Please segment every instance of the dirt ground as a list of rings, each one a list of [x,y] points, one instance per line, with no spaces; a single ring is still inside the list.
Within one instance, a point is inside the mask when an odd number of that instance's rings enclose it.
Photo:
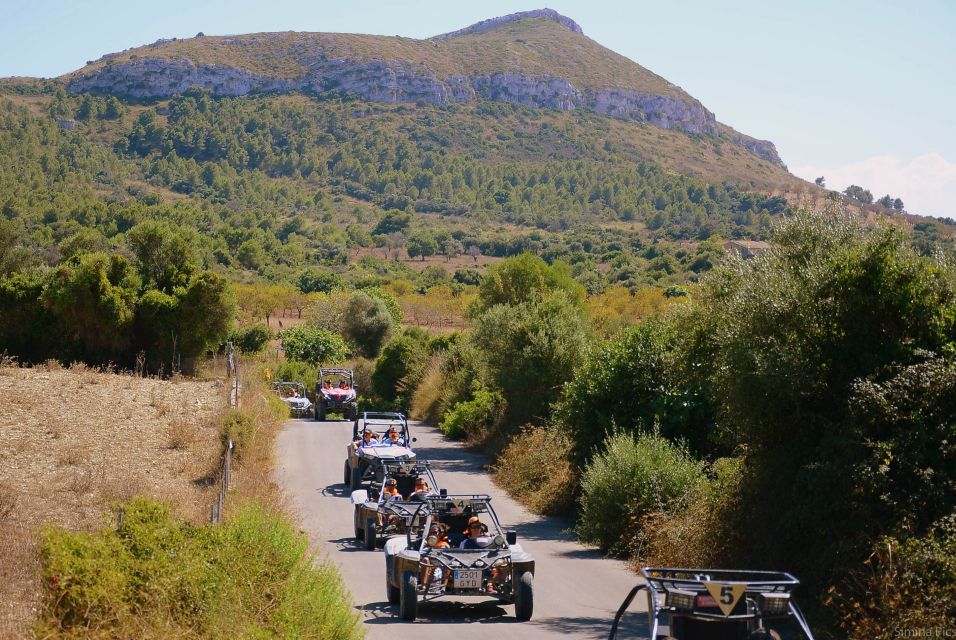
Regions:
[[[38,565],[35,552],[41,527],[47,523],[76,530],[91,530],[113,525],[115,504],[138,494],[170,502],[180,515],[197,521],[205,517],[215,495],[214,478],[219,462],[218,430],[214,418],[224,410],[228,399],[222,381],[167,381],[88,370],[81,365],[65,370],[55,366],[32,368],[0,367],[0,638],[25,637],[39,605]]]

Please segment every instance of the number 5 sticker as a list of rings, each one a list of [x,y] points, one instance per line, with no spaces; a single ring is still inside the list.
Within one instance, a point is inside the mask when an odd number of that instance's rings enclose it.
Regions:
[[[714,582],[705,582],[704,584],[710,594],[714,599],[722,612],[725,616],[729,616],[740,599],[746,591],[745,585],[741,584],[726,584]]]

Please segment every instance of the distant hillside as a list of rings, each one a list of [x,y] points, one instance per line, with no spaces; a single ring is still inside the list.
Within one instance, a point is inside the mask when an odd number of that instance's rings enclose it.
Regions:
[[[368,35],[284,32],[171,40],[108,55],[63,78],[72,92],[125,95],[141,99],[166,98],[196,85],[220,96],[239,96],[253,93],[292,92],[352,94],[373,102],[448,104],[492,100],[567,111],[584,109],[621,119],[723,138],[776,165],[784,167],[772,142],[751,138],[718,124],[713,114],[697,100],[663,78],[586,37],[575,22],[547,8],[494,19],[426,40]]]

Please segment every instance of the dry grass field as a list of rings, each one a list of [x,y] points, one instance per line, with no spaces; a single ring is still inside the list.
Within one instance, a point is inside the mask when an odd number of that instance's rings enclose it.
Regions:
[[[35,551],[39,531],[46,523],[76,530],[94,530],[112,523],[112,506],[137,494],[169,502],[180,516],[196,521],[205,517],[216,490],[213,475],[219,464],[218,430],[215,419],[226,407],[226,389],[221,381],[166,381],[90,370],[80,365],[66,370],[55,365],[32,368],[0,366],[0,612],[0,638],[27,636],[39,603],[39,568]]]

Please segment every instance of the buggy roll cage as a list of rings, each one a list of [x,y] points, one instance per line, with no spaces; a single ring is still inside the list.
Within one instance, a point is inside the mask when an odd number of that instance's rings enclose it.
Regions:
[[[495,531],[494,535],[504,535],[505,533],[495,512],[491,506],[492,497],[487,494],[444,494],[446,495],[429,496],[421,503],[412,515],[411,523],[421,522],[422,531],[421,540],[417,546],[420,552],[424,549],[427,539],[427,533],[431,526],[433,515],[448,515],[452,512],[447,507],[448,503],[456,506],[455,501],[467,501],[467,505],[454,515],[469,515],[487,514],[494,525]],[[412,523],[407,530],[408,544],[409,548],[413,547],[412,542],[419,536],[413,536],[414,525]],[[485,506],[483,510],[476,511],[471,509],[472,502]],[[436,508],[439,504],[441,509]]]
[[[615,615],[608,638],[615,640],[619,622],[639,591],[647,591],[649,606],[650,638],[657,638],[659,626],[659,614],[663,611],[682,613],[666,604],[666,591],[681,590],[708,593],[705,583],[717,582],[723,585],[743,585],[746,590],[744,596],[754,610],[748,609],[746,613],[728,615],[696,610],[685,615],[698,619],[718,620],[744,620],[762,617],[762,613],[757,606],[751,594],[790,594],[800,583],[792,574],[784,572],[747,570],[660,568],[646,567],[641,570],[646,583],[634,587],[629,593]],[[781,617],[794,616],[807,640],[815,640],[801,611],[792,600],[788,599],[788,610]]]
[[[407,418],[404,414],[395,412],[362,412],[353,424],[353,434],[352,439],[357,440],[361,438],[361,434],[359,431],[359,425],[362,424],[362,432],[370,428],[374,431],[381,429],[387,431],[387,429],[393,426],[400,427],[403,435],[408,443],[409,434]]]

